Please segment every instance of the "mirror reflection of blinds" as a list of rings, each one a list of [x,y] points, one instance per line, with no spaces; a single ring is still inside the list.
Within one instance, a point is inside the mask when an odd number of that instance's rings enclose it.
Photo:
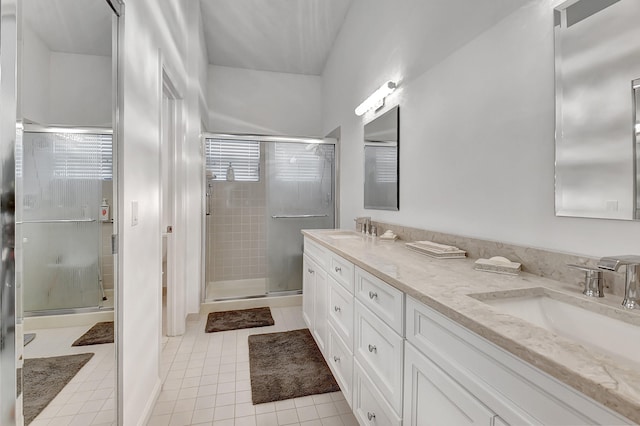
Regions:
[[[46,158],[48,162],[52,162],[52,178],[79,179],[88,179],[111,180],[113,167],[112,135],[76,133],[39,133],[29,135],[28,139],[23,135],[23,148],[16,150],[16,177],[22,177],[22,169],[25,155],[36,156],[40,159]]]
[[[242,181],[255,182],[259,181],[260,175],[260,145],[259,141],[241,140],[205,139],[205,148],[206,170],[213,173],[215,180],[220,181],[226,180],[227,169],[230,163],[233,169],[235,181]]]
[[[331,154],[324,145],[313,144],[275,143],[276,179],[287,182],[319,182],[323,179],[325,165],[331,164],[325,156]]]
[[[375,147],[374,153],[375,163],[375,180],[379,183],[393,183],[397,182],[397,147]]]

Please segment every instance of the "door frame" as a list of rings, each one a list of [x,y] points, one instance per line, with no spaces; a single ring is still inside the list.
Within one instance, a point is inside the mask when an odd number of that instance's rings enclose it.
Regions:
[[[327,144],[335,146],[334,173],[334,185],[332,189],[334,193],[334,227],[339,228],[340,221],[339,216],[340,209],[339,206],[339,180],[340,176],[339,163],[339,153],[340,149],[339,140],[340,134],[339,127],[324,138],[312,137],[300,137],[253,134],[243,134],[223,133],[205,132],[201,133],[200,139],[202,159],[202,174],[203,190],[206,191],[206,139],[243,140],[253,140],[261,142],[297,143],[318,144]],[[201,265],[201,295],[200,302],[205,303],[210,302],[207,298],[207,284],[206,273],[208,258],[208,247],[207,240],[209,231],[207,225],[209,223],[206,213],[206,205],[205,194],[203,191],[201,206],[202,223],[204,224],[201,241],[202,260]],[[299,294],[299,291],[295,291],[291,294]],[[285,295],[283,291],[283,294],[278,294],[276,297]],[[244,299],[242,297],[235,300]]]
[[[183,118],[184,99],[181,90],[176,83],[178,81],[160,51],[159,55],[160,61],[159,95],[160,103],[160,131],[159,180],[160,184],[159,209],[160,214],[159,227],[160,242],[158,252],[162,276],[162,237],[167,236],[167,308],[166,336],[182,335],[185,331],[186,325],[186,289],[184,275],[184,205],[182,185],[182,158],[185,133]],[[166,153],[167,148],[171,154],[169,158],[170,178],[170,205],[172,220],[172,232],[168,234],[164,226],[164,202],[166,197],[163,179],[165,172],[163,165],[163,157]],[[162,279],[159,292],[160,310],[159,332],[162,338]],[[165,134],[165,121],[171,119],[170,134]],[[169,102],[169,115],[165,117],[165,96]]]

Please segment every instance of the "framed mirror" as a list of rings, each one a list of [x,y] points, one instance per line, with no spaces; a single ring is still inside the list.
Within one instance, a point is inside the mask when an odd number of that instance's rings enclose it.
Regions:
[[[15,413],[15,425],[37,422],[84,424],[116,423],[116,357],[115,338],[116,260],[110,245],[117,228],[116,205],[117,195],[115,156],[117,143],[118,85],[118,36],[122,3],[114,0],[17,0],[17,110],[13,120],[15,139],[15,249],[17,301],[16,359],[22,374],[18,378],[18,397]]]
[[[571,0],[563,3],[554,10],[556,97],[556,187],[555,196],[556,216],[567,216],[629,220],[640,220],[639,205],[638,164],[640,151],[637,146],[640,129],[638,118],[638,91],[640,75],[640,3],[635,0]]]
[[[364,209],[390,210],[399,211],[399,117],[399,106],[395,106],[364,126],[364,151],[365,167],[364,190]]]

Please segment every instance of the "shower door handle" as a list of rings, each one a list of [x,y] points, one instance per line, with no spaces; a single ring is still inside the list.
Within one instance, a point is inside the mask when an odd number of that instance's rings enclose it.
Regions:
[[[271,217],[274,219],[279,219],[298,218],[311,218],[328,217],[328,214],[304,214],[302,215],[272,215]]]

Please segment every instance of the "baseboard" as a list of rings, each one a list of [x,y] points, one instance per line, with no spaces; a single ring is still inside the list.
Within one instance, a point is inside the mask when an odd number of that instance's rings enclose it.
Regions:
[[[138,422],[138,426],[146,426],[149,422],[151,418],[153,411],[161,390],[162,386],[162,381],[159,377],[151,394],[151,398],[147,402],[141,416],[142,421]]]
[[[297,295],[270,297],[257,298],[237,300],[229,300],[201,303],[200,314],[206,314],[213,312],[261,307],[273,307],[271,308],[283,307],[302,306],[302,295],[298,294]]]

